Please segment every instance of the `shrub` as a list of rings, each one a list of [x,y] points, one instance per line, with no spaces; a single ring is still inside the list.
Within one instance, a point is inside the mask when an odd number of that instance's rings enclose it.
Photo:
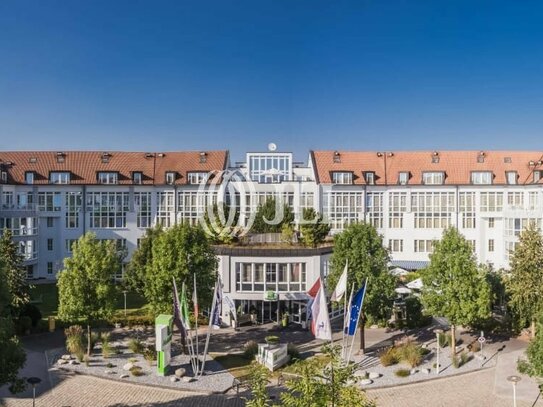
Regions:
[[[110,369],[116,367],[116,365],[111,363],[107,363],[106,367]]]
[[[293,343],[288,343],[287,348],[287,352],[290,357],[291,360],[295,360],[300,359],[300,353],[296,345],[292,344]]]
[[[138,376],[142,376],[145,374],[140,366],[134,366],[129,370],[132,375],[137,377]]]
[[[479,352],[481,349],[480,343],[476,340],[477,341],[472,342],[468,347],[471,351],[475,353],[475,352]]]
[[[128,343],[128,347],[132,353],[139,354],[143,353],[144,349],[144,346],[141,340],[134,338],[132,339],[130,339]]]
[[[468,352],[462,351],[460,355],[460,366],[462,366],[471,360],[472,356],[467,353]]]
[[[402,347],[401,352],[401,359],[406,362],[413,368],[419,365],[422,361],[422,354],[420,348],[416,344],[412,343],[407,343]]]
[[[452,357],[452,366],[455,368],[459,368],[460,366],[460,361],[458,357],[458,355],[457,357],[456,355]]]
[[[385,367],[393,365],[398,363],[399,361],[398,353],[394,347],[390,347],[388,348],[383,350],[379,352],[379,357],[381,364]]]
[[[101,337],[102,349],[102,355],[104,358],[108,358],[112,355],[113,351],[113,349],[110,343],[110,334],[108,333],[102,333]]]
[[[406,369],[399,369],[394,372],[397,377],[408,377],[410,374],[410,370]]]
[[[439,335],[439,338],[438,343],[440,348],[443,348],[450,345],[451,341],[451,337],[450,333],[443,333]]]
[[[18,318],[16,326],[17,326],[17,330],[20,334],[24,334],[29,333],[30,330],[32,326],[32,319],[28,316],[22,316]]]
[[[85,347],[83,328],[79,325],[74,325],[65,329],[66,341],[66,348],[70,354],[75,354],[80,363],[83,362],[83,356],[85,353],[86,348]]]
[[[531,365],[527,360],[519,359],[517,362],[517,369],[519,373],[524,374],[531,376],[533,375],[533,369]]]
[[[258,345],[256,341],[252,340],[250,340],[244,344],[244,350],[243,354],[245,358],[249,359],[253,359],[256,355],[258,352]]]
[[[405,299],[406,309],[406,321],[407,327],[411,329],[419,327],[423,327],[430,324],[432,319],[431,316],[424,315],[422,311],[423,308],[419,298],[414,296],[410,296]]]
[[[144,359],[148,361],[150,365],[152,362],[156,361],[157,357],[157,353],[154,347],[150,346],[148,346],[144,349],[143,353]]]
[[[23,307],[19,315],[20,317],[25,316],[30,318],[31,320],[31,325],[32,327],[36,327],[41,319],[42,319],[42,314],[38,307],[33,304],[28,303],[23,306]]]

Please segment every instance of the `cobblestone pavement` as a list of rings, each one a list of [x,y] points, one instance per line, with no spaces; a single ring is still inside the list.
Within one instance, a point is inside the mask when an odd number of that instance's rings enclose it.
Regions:
[[[366,393],[377,402],[378,407],[465,407],[469,406],[486,407],[512,407],[512,388],[510,397],[498,397],[494,394],[495,368],[457,376],[434,380],[428,382],[384,389],[371,390]],[[527,402],[521,400],[517,402],[517,407],[543,407],[543,400],[534,400]]]
[[[189,392],[183,392],[165,389],[140,386],[127,383],[121,383],[89,376],[61,373],[62,376],[57,379],[58,383],[52,391],[45,392],[37,398],[36,405],[51,407],[120,407],[130,406],[145,407],[150,406],[165,407],[181,406],[194,407],[241,407],[244,403],[234,395],[212,395]],[[17,397],[8,397],[0,401],[0,405],[8,407],[26,407],[32,404],[31,396],[23,398]]]

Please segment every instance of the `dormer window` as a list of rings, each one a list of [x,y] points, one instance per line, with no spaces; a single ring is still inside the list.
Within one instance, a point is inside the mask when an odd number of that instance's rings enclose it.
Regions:
[[[25,183],[29,185],[30,185],[34,183],[34,179],[35,173],[32,171],[28,171],[26,172],[25,173]]]
[[[445,174],[444,172],[440,171],[438,172],[423,172],[422,175],[422,183],[425,185],[440,185],[444,184]]]
[[[471,183],[477,185],[487,185],[492,184],[492,176],[493,176],[492,172],[488,171],[475,171],[471,173]]]
[[[507,184],[513,185],[517,184],[517,172],[515,171],[508,171],[507,170],[506,175]]]
[[[7,172],[5,171],[1,171],[0,174],[0,181],[4,183],[7,183]]]
[[[352,184],[353,182],[353,173],[351,172],[332,172],[332,182],[335,184]]]
[[[375,173],[373,172],[364,172],[364,178],[367,185],[375,185]]]
[[[97,179],[99,184],[118,184],[118,173],[116,172],[98,172],[98,174]]]
[[[142,184],[142,180],[143,176],[142,172],[133,172],[132,174],[132,178],[133,184]]]
[[[173,185],[175,182],[177,174],[178,173],[170,171],[165,173],[165,180],[166,184]]]
[[[409,180],[409,172],[399,172],[398,179],[398,184],[401,185],[407,185]]]
[[[534,170],[536,171],[533,171],[533,181],[534,183],[538,183],[543,177],[543,171],[538,170]]]
[[[208,173],[206,172],[189,172],[188,175],[188,183],[191,184],[203,184],[207,182],[208,177]]]
[[[70,172],[50,172],[49,177],[49,183],[52,184],[69,184],[70,182]]]

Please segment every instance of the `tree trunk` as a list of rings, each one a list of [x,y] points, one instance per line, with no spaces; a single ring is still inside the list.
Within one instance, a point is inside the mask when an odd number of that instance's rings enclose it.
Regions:
[[[455,325],[453,324],[452,323],[450,328],[451,334],[451,344],[450,342],[451,350],[451,358],[454,358],[456,355],[456,338]]]
[[[364,315],[361,316],[360,325],[360,354],[362,354],[362,356],[365,352],[365,319]]]
[[[87,359],[90,359],[91,347],[91,328],[89,323],[87,326]]]
[[[536,331],[536,327],[535,320],[532,320],[531,325],[531,338],[535,338]]]

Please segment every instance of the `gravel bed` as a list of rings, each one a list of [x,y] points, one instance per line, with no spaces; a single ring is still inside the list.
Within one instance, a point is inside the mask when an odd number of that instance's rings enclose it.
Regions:
[[[208,356],[205,366],[205,374],[200,378],[191,382],[186,382],[181,379],[172,383],[175,370],[179,368],[186,368],[186,376],[192,377],[193,373],[190,363],[190,358],[186,355],[176,355],[171,357],[169,373],[165,376],[159,376],[156,371],[156,363],[150,364],[141,355],[132,353],[128,350],[123,350],[121,354],[116,354],[107,359],[103,358],[97,349],[93,352],[89,366],[84,363],[78,364],[67,363],[59,365],[58,360],[68,352],[63,347],[47,351],[47,358],[51,367],[63,369],[79,373],[92,375],[114,380],[124,381],[137,384],[151,385],[190,391],[212,393],[223,393],[232,387],[234,377],[217,362]],[[138,359],[134,364],[142,368],[143,376],[134,376],[128,371],[122,369],[127,364],[131,358]],[[114,366],[108,368],[108,363]],[[121,378],[121,375],[129,376]]]
[[[362,376],[365,372],[381,374],[379,378],[375,378],[371,384],[363,384],[359,382],[361,387],[365,389],[388,387],[434,379],[442,377],[461,374],[486,368],[490,368],[496,366],[497,356],[495,353],[485,352],[486,359],[483,362],[470,352],[471,360],[458,368],[453,368],[450,356],[450,348],[440,349],[440,363],[441,367],[439,375],[437,374],[434,365],[436,358],[435,347],[433,347],[428,355],[425,356],[421,365],[415,368],[416,372],[406,377],[399,377],[394,374],[399,369],[404,369],[411,370],[410,366],[404,363],[400,363],[386,367],[382,366],[377,355],[375,354],[364,356],[356,356],[352,358],[360,366],[356,374]],[[425,369],[429,369],[430,373],[425,372]]]

